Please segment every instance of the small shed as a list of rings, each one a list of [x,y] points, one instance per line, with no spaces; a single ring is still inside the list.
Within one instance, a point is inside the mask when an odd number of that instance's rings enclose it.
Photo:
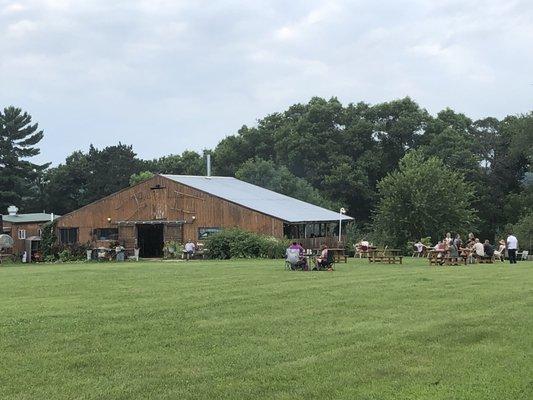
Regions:
[[[14,255],[19,256],[26,251],[31,255],[31,249],[38,252],[39,244],[41,239],[42,227],[46,224],[58,218],[58,216],[51,213],[34,213],[18,214],[18,207],[10,206],[7,215],[2,215],[3,224],[2,233],[10,235],[14,240],[14,244],[12,251]]]

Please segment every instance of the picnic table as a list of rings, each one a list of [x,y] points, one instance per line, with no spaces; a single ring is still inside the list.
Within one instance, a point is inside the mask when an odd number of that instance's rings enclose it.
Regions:
[[[461,252],[457,257],[450,257],[447,250],[439,249],[430,249],[428,252],[428,258],[430,265],[458,265],[461,260],[466,266],[468,255],[469,254]]]
[[[382,249],[376,249],[369,251],[368,256],[369,262],[372,263],[380,262],[382,263],[395,264],[396,262],[402,263],[403,256],[402,255],[402,251],[398,249],[389,249],[386,248]]]
[[[339,263],[342,258],[344,262],[347,263],[347,256],[345,253],[345,248],[328,248],[328,251],[331,251],[333,254],[334,259],[336,263]]]

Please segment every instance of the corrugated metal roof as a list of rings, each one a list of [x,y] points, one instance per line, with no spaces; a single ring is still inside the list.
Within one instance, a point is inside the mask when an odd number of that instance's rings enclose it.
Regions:
[[[6,215],[2,215],[3,221],[13,223],[23,223],[42,222],[51,221],[52,214],[44,213],[27,213],[29,214]],[[60,216],[54,215],[54,220]]]
[[[339,212],[335,212],[267,189],[242,181],[232,177],[215,177],[195,176],[173,175],[161,175],[164,177],[243,206],[288,222],[306,222],[339,221]],[[342,216],[343,220],[353,220],[348,216]]]

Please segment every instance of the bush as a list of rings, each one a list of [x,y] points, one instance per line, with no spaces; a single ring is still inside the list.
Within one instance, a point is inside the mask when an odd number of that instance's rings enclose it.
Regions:
[[[184,246],[180,243],[176,241],[167,241],[164,245],[163,250],[164,258],[167,259],[171,259],[180,258],[183,252],[184,248]]]
[[[518,223],[516,223],[510,231],[514,233],[518,240],[519,248],[523,250],[533,251],[533,212],[528,214],[521,217]]]
[[[42,227],[41,242],[41,250],[43,255],[45,259],[50,257],[55,258],[56,252],[54,252],[56,245],[57,241],[56,230],[57,225],[56,221],[55,221],[44,224]]]
[[[205,246],[209,251],[210,258],[220,259],[241,258],[283,258],[285,255],[285,251],[289,244],[288,240],[283,240],[246,231],[236,228],[223,230],[207,238],[205,242]]]
[[[57,245],[52,247],[52,254],[44,256],[46,261],[56,261],[58,260],[62,262],[77,261],[81,261],[86,260],[87,256],[87,251],[91,247],[87,244],[76,244],[78,243],[70,245]]]

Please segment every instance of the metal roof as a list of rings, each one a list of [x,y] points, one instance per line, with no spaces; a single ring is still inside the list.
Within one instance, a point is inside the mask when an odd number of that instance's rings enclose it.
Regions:
[[[339,221],[339,212],[335,212],[267,189],[242,181],[232,177],[168,175],[162,174],[161,176],[240,205],[291,223],[302,222],[314,222],[335,221]],[[352,220],[353,218],[343,215],[342,220]]]
[[[13,223],[32,223],[52,221],[52,214],[44,213],[29,213],[27,214],[6,215],[2,215],[3,221]],[[58,218],[58,215],[54,215],[54,219]]]

